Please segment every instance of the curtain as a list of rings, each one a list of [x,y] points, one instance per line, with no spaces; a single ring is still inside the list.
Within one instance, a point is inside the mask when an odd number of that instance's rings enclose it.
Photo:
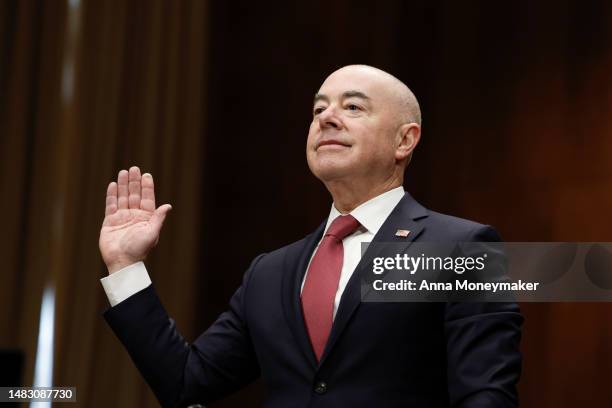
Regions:
[[[0,284],[0,347],[22,348],[26,356],[24,386],[32,383],[42,289],[50,284],[56,291],[54,385],[77,386],[78,406],[158,406],[153,397],[122,347],[104,322],[101,313],[109,305],[98,280],[107,274],[96,245],[103,216],[106,184],[122,169],[134,164],[155,175],[158,203],[171,202],[180,216],[168,218],[158,247],[146,262],[152,278],[168,309],[186,338],[194,338],[195,287],[198,258],[200,207],[206,76],[207,4],[203,1],[27,1],[0,2],[1,34],[1,150],[0,207],[5,219],[0,233],[3,267]]]

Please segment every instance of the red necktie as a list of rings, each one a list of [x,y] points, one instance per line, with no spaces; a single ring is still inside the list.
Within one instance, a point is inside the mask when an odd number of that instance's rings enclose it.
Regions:
[[[301,296],[303,312],[308,333],[318,361],[322,355],[332,327],[334,302],[339,283],[343,262],[344,252],[342,240],[357,230],[360,225],[358,221],[350,215],[337,217],[331,224],[321,242],[309,266]]]

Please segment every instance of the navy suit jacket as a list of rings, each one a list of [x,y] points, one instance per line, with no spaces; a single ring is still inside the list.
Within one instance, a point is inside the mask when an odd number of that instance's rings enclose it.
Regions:
[[[300,304],[300,287],[311,255],[323,232],[325,221],[311,234],[299,241],[254,259],[244,276],[243,282],[230,300],[229,308],[192,344],[184,340],[167,314],[152,285],[105,312],[105,318],[164,407],[180,407],[222,398],[260,377],[266,389],[265,407],[444,407],[497,408],[518,406],[516,386],[521,372],[520,335],[523,318],[516,303],[419,302],[409,303],[367,303],[360,300],[360,283],[356,269],[344,291],[321,362],[317,363],[308,339]],[[373,239],[378,242],[404,242],[407,247],[413,241],[499,241],[494,228],[427,210],[406,193]],[[397,229],[410,230],[407,238],[394,236]]]

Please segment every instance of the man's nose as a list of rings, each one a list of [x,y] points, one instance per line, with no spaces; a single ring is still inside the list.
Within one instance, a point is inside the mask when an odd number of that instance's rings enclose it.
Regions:
[[[341,128],[342,124],[338,118],[334,107],[330,106],[318,115],[319,125],[321,129],[329,128],[333,128],[337,129]]]

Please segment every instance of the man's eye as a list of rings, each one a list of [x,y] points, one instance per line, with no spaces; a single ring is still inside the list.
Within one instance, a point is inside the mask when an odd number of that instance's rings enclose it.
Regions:
[[[317,115],[321,113],[326,109],[322,107],[315,107],[313,111],[314,115]]]
[[[353,104],[349,104],[348,106],[347,104],[347,109],[353,111],[357,111],[361,109],[359,106]]]

